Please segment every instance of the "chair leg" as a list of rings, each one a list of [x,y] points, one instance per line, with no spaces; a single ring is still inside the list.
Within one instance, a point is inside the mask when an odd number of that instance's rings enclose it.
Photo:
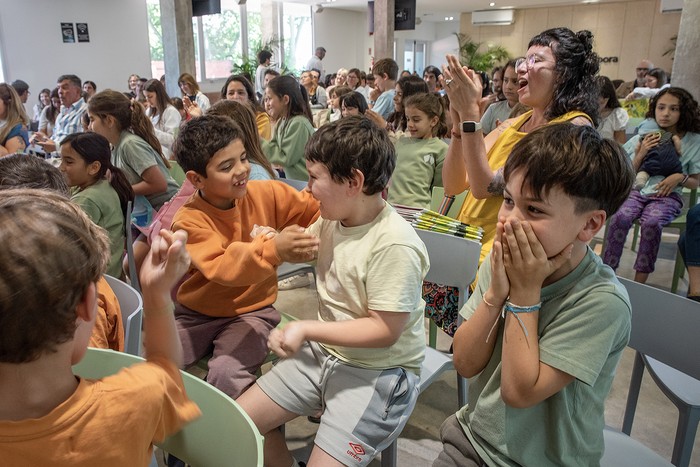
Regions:
[[[636,352],[635,355],[634,362],[629,389],[622,428],[622,432],[630,436],[639,395],[644,369],[644,364],[640,353]]]
[[[675,466],[682,467],[687,467],[690,461],[698,425],[700,418],[700,409],[685,406],[683,409],[679,408],[679,417],[673,451],[672,458],[672,462]]]
[[[394,440],[388,447],[381,452],[381,467],[396,467],[397,463],[398,451],[397,440]]]
[[[428,344],[431,348],[436,349],[437,333],[437,326],[435,322],[431,319],[429,319],[429,344]]]
[[[640,225],[639,223],[635,221],[634,224],[633,238],[631,247],[631,251],[637,251],[637,245],[639,233]]]
[[[458,403],[460,408],[467,405],[468,399],[468,383],[467,379],[457,373],[458,398]]]
[[[679,251],[677,251],[676,256],[673,275],[671,288],[671,292],[676,294],[678,287],[679,279],[684,276],[685,268],[685,264],[681,255]]]

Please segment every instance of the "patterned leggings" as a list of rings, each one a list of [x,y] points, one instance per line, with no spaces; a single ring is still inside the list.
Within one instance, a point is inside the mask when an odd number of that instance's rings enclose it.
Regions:
[[[645,196],[634,190],[615,215],[610,218],[606,233],[606,247],[603,257],[603,262],[612,268],[617,269],[626,239],[629,231],[636,219],[640,219],[641,233],[638,252],[634,265],[634,270],[641,273],[653,273],[659,249],[663,227],[669,224],[680,214],[682,206],[682,199],[676,192],[665,197]]]

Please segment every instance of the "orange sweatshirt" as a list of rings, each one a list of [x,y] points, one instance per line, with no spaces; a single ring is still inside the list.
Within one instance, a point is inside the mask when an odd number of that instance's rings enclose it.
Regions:
[[[178,303],[203,314],[215,317],[230,317],[257,310],[275,303],[277,295],[277,283],[276,268],[282,262],[278,254],[274,240],[261,235],[252,240],[250,234],[255,225],[272,227],[279,230],[294,224],[306,227],[319,216],[319,204],[308,191],[299,192],[281,181],[253,181],[248,182],[246,197],[236,200],[235,208],[221,211],[205,201],[197,192],[178,210],[173,220],[172,230],[185,230],[188,234],[187,249],[192,259],[192,263],[188,278],[181,285],[177,294]]]

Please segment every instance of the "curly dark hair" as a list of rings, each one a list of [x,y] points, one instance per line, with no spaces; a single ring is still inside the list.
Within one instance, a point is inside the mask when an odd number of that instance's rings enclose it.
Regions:
[[[202,176],[207,177],[206,168],[215,153],[229,145],[233,141],[237,139],[244,140],[244,134],[240,127],[232,118],[221,115],[206,115],[193,119],[184,124],[173,147],[173,155],[185,172],[192,170]]]
[[[655,119],[655,112],[658,101],[663,95],[669,94],[679,99],[680,107],[680,117],[676,127],[677,131],[684,133],[689,132],[700,133],[700,113],[698,109],[698,103],[689,92],[682,88],[676,87],[670,87],[662,90],[658,93],[650,100],[649,107],[646,117]]]
[[[593,50],[593,34],[585,29],[576,33],[567,28],[555,28],[544,31],[533,37],[527,47],[537,46],[550,47],[556,60],[554,71],[556,76],[555,88],[553,98],[545,113],[546,118],[553,119],[575,110],[586,113],[592,120],[593,126],[597,126],[598,120],[598,89],[595,78],[599,70],[599,57]]]

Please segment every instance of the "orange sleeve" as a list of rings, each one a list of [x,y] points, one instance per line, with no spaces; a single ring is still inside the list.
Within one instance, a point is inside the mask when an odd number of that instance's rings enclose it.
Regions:
[[[97,283],[98,301],[97,313],[93,330],[89,342],[89,346],[99,348],[111,349],[118,351],[124,351],[124,331],[119,303],[114,293],[111,288],[102,276]]]

